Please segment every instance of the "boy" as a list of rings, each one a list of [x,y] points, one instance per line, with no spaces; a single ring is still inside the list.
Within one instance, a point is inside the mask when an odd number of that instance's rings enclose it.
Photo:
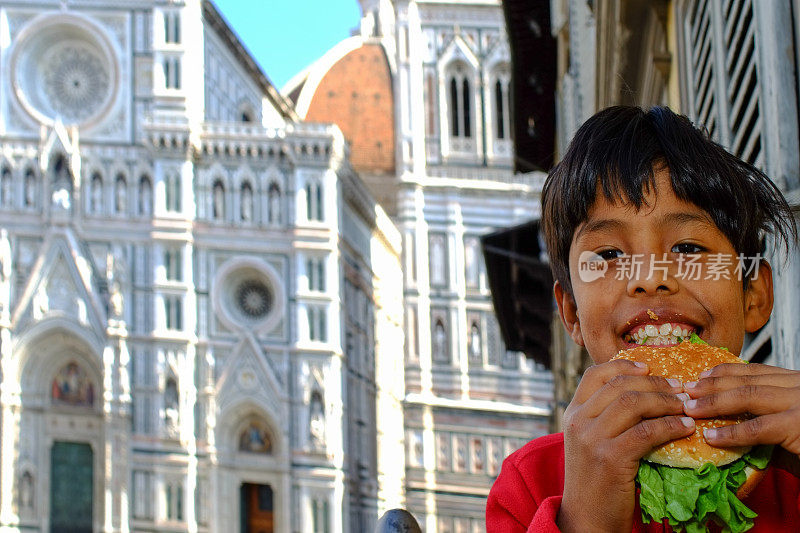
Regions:
[[[572,340],[585,347],[595,364],[585,373],[565,414],[564,433],[536,439],[507,458],[489,496],[485,521],[489,532],[540,531],[665,531],[669,526],[642,523],[634,481],[640,459],[656,446],[694,432],[694,419],[752,412],[753,419],[705,434],[707,442],[717,446],[776,444],[776,454],[797,464],[800,451],[800,373],[764,365],[720,365],[695,384],[647,376],[647,367],[624,360],[608,361],[619,351],[636,346],[645,329],[667,324],[739,355],[746,332],[754,332],[768,322],[773,303],[771,269],[761,256],[766,231],[789,244],[796,235],[793,217],[781,194],[764,174],[724,151],[683,118],[664,108],[613,107],[600,112],[581,126],[562,161],[550,172],[543,193],[543,227],[555,281],[554,292],[560,316]],[[752,531],[800,531],[800,479],[776,465],[775,457],[764,479],[744,503],[759,514]],[[657,339],[658,345],[678,342],[668,334]],[[700,268],[695,275],[686,275],[689,262]],[[594,263],[589,271],[580,268],[586,261]]]

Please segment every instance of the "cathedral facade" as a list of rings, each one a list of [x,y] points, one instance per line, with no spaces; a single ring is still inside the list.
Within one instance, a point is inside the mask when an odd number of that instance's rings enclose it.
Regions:
[[[403,404],[405,431],[405,504],[426,531],[469,533],[484,531],[485,499],[504,457],[531,439],[549,432],[552,409],[552,374],[504,346],[492,307],[479,236],[541,216],[539,200],[545,173],[514,174],[509,89],[510,53],[500,1],[360,0],[363,15],[359,33],[343,41],[294,78],[282,90],[303,119],[337,123],[351,147],[352,164],[398,226],[403,238],[402,254],[405,328],[405,387]]]
[[[403,410],[403,312],[401,235],[350,166],[344,136],[336,126],[305,122],[268,81],[210,1],[10,1],[0,5],[0,424],[0,527],[9,531],[356,531],[387,508],[403,505]]]

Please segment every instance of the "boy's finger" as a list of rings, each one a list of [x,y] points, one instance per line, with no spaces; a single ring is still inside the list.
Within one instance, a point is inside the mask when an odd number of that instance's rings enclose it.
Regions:
[[[741,387],[754,386],[771,386],[780,387],[788,389],[795,388],[800,388],[800,376],[793,373],[783,373],[779,374],[772,373],[768,374],[750,374],[715,376],[708,377],[692,382],[683,383],[684,391],[693,397],[699,397],[714,393]]]
[[[685,413],[696,418],[710,418],[721,416],[748,413],[759,415],[774,413],[788,410],[796,405],[800,405],[800,389],[789,389],[782,387],[762,385],[747,385],[725,390],[688,400],[684,404]]]
[[[627,360],[619,359],[592,366],[587,369],[583,375],[573,398],[573,402],[583,403],[590,397],[601,387],[606,383],[618,375],[646,375],[648,371],[647,365],[643,363],[635,363]]]
[[[787,369],[773,366],[755,363],[746,364],[734,363],[724,363],[702,373],[700,377],[715,376],[713,377],[743,375],[788,374],[800,375],[797,371]]]
[[[659,418],[643,420],[623,433],[617,441],[622,450],[635,456],[641,458],[655,447],[675,439],[684,437],[694,432],[695,428],[694,420],[689,417],[673,416],[667,416]]]
[[[622,395],[638,392],[662,393],[670,395],[674,399],[676,394],[680,393],[683,385],[677,380],[668,380],[659,376],[643,375],[645,376],[616,375],[596,391],[583,405],[585,416],[590,417],[595,417],[601,414],[610,405]]]
[[[798,446],[798,435],[789,432],[796,432],[797,428],[791,418],[797,414],[783,413],[760,416],[734,425],[704,430],[704,437],[709,444],[720,447],[733,446],[750,446],[760,444],[775,444],[784,446],[789,451],[796,454],[800,453],[800,446]]]
[[[621,435],[644,420],[649,419],[658,419],[666,416],[683,414],[683,399],[672,393],[653,392],[627,391],[615,399],[596,419],[598,428],[602,428],[603,433],[612,438]]]

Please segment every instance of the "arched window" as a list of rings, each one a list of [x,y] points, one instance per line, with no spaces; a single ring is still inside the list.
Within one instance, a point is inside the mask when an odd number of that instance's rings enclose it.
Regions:
[[[324,213],[323,210],[323,200],[322,187],[317,181],[309,181],[306,185],[306,196],[307,220],[322,221]]]
[[[13,205],[12,192],[12,173],[8,166],[3,166],[0,172],[0,206],[9,207]]]
[[[172,170],[166,173],[165,180],[165,206],[167,211],[174,212],[180,212],[182,209],[182,188],[180,171]]]
[[[97,214],[102,213],[103,187],[103,181],[101,176],[97,171],[92,174],[90,189],[90,204],[89,208],[91,213]]]
[[[462,63],[457,63],[451,70],[449,74],[449,89],[448,100],[450,123],[450,136],[457,138],[472,138],[473,134],[472,129],[472,106],[473,88],[469,78],[469,69]]]
[[[216,220],[224,220],[225,216],[225,188],[223,184],[220,180],[216,180],[213,185],[212,190],[212,218]]]
[[[37,179],[34,170],[29,168],[26,172],[24,183],[24,206],[29,208],[36,207],[37,183]]]
[[[152,215],[152,183],[148,175],[142,175],[139,180],[138,201],[138,214],[144,216]]]
[[[183,521],[184,517],[183,506],[183,492],[184,490],[182,482],[176,480],[171,482],[166,483],[164,487],[164,505],[167,520]]]
[[[242,221],[249,222],[253,220],[253,193],[251,185],[247,182],[246,182],[241,185],[240,198],[240,217]]]
[[[114,209],[116,214],[125,214],[127,210],[127,182],[123,174],[119,173],[116,178],[114,188]]]
[[[458,86],[455,78],[451,78],[450,83],[450,121],[451,129],[450,127],[451,136],[455,137],[459,137],[461,133],[460,129],[459,110],[458,99],[459,101]]]
[[[269,185],[268,192],[268,224],[279,224],[281,220],[281,208],[280,210],[281,197],[280,188],[277,183],[273,182]]]
[[[510,138],[510,121],[509,76],[505,71],[498,73],[492,88],[492,97],[494,105],[494,134],[496,139],[503,140]]]
[[[239,120],[244,123],[251,123],[255,122],[255,114],[251,105],[247,102],[244,102],[239,105]]]

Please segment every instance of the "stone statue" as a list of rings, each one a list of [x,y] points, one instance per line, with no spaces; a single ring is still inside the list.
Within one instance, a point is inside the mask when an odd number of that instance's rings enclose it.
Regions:
[[[320,391],[315,391],[312,395],[309,407],[309,433],[311,440],[313,446],[318,449],[324,447],[325,441],[325,421],[324,408]]]
[[[253,195],[251,187],[246,184],[242,186],[241,195],[241,217],[242,221],[252,221],[253,203]]]
[[[269,188],[268,196],[269,210],[269,224],[276,224],[280,223],[280,191],[278,186],[274,183],[272,183]]]
[[[170,377],[166,382],[164,396],[164,414],[165,426],[169,435],[176,436],[179,430],[179,395],[176,381]]]
[[[470,329],[469,346],[469,350],[470,356],[473,360],[481,358],[482,352],[480,331],[477,324],[473,322]]]
[[[446,346],[446,335],[444,327],[441,321],[437,321],[435,327],[433,349],[433,354],[435,359],[441,361],[447,359]]]
[[[32,511],[34,507],[34,497],[33,476],[29,471],[25,471],[22,475],[19,482],[19,505],[20,511]]]
[[[127,186],[126,181],[122,175],[117,177],[115,184],[115,212],[123,215],[126,211],[127,197]]]
[[[219,182],[215,182],[213,189],[213,219],[224,219],[224,189],[223,185]]]

